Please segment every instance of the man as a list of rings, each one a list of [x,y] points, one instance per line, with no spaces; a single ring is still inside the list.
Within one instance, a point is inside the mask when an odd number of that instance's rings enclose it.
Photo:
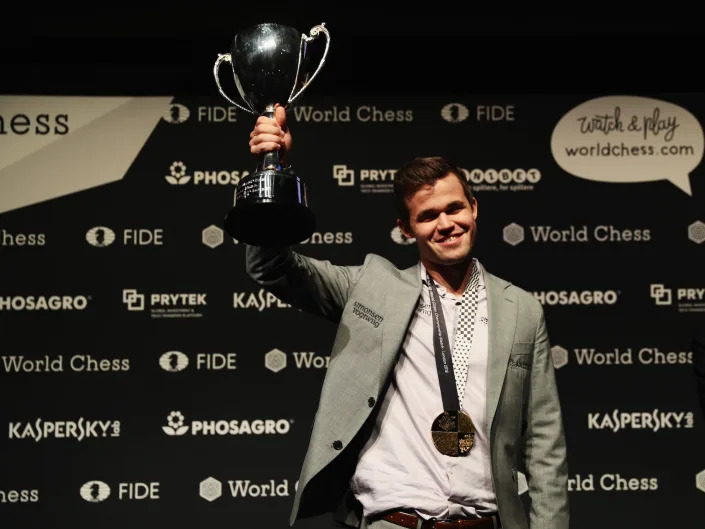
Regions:
[[[284,301],[339,323],[290,519],[292,526],[297,519],[333,511],[337,520],[350,526],[376,529],[421,528],[455,528],[568,529],[566,449],[559,401],[542,307],[530,294],[487,272],[472,254],[476,235],[477,201],[459,169],[439,157],[411,160],[395,174],[399,229],[416,242],[421,262],[403,271],[382,257],[369,253],[360,266],[338,266],[298,254],[287,248],[247,246],[247,270],[254,280]],[[283,107],[277,107],[275,120],[260,117],[250,137],[251,153],[279,150],[282,163],[290,155],[292,142]],[[528,518],[517,490],[519,471],[526,475],[531,506]]]

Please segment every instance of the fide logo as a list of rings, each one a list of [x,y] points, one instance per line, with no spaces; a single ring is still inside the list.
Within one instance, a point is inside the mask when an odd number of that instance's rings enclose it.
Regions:
[[[162,369],[168,372],[179,372],[185,370],[189,363],[188,356],[179,351],[168,351],[160,356],[159,360],[159,364]]]
[[[115,232],[110,228],[103,226],[98,226],[89,230],[86,234],[86,241],[94,247],[106,247],[111,245],[116,240]]]
[[[166,110],[162,116],[163,120],[171,124],[180,124],[188,120],[190,116],[190,112],[188,108],[184,105],[175,103],[170,105],[168,109]]]
[[[444,106],[441,110],[441,115],[444,120],[451,123],[459,123],[465,121],[469,117],[470,113],[468,108],[464,105],[460,103],[451,103]]]
[[[80,491],[81,497],[86,501],[93,503],[98,503],[104,501],[110,496],[111,490],[108,484],[101,481],[90,481],[81,486]]]

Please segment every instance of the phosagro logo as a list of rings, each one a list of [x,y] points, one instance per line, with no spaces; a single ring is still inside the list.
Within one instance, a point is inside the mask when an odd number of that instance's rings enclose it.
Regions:
[[[587,413],[588,429],[606,429],[611,430],[615,433],[621,430],[644,429],[656,432],[667,429],[690,429],[694,427],[694,412],[678,412],[654,410],[649,412],[621,412],[616,409],[610,412]]]
[[[667,287],[663,284],[650,284],[650,296],[654,301],[657,306],[669,306],[676,305],[678,312],[705,312],[705,288],[697,287],[681,287],[673,289]]]
[[[613,290],[583,290],[581,291],[537,291],[533,292],[534,297],[543,305],[613,305],[617,303],[620,292]]]
[[[31,439],[38,442],[44,439],[54,438],[59,439],[74,439],[80,442],[87,438],[120,437],[120,421],[114,420],[87,420],[82,417],[75,421],[45,421],[40,418],[33,421],[18,421],[9,423],[9,439]]]
[[[75,296],[65,295],[51,295],[49,296],[0,296],[0,311],[81,311],[86,309],[90,296],[79,295]]]
[[[441,115],[444,120],[453,123],[458,123],[464,121],[469,117],[470,113],[468,108],[464,105],[460,103],[451,103],[444,106],[441,110]]]
[[[163,114],[162,118],[169,123],[174,124],[180,124],[188,120],[190,116],[190,110],[184,105],[175,103],[170,105],[166,112]]]
[[[128,311],[137,312],[141,312],[147,310],[147,299],[149,299],[149,304],[150,314],[152,318],[201,318],[204,314],[198,309],[207,306],[206,293],[154,293],[147,295],[140,293],[134,289],[123,289],[122,296],[122,300]]]
[[[590,229],[586,226],[577,227],[572,225],[564,229],[543,225],[545,226],[528,226],[532,241],[538,243],[559,243],[572,242],[585,243],[595,242],[599,243],[610,242],[649,242],[651,238],[650,229],[628,229],[616,228],[611,225],[600,225]],[[525,229],[517,223],[511,223],[504,227],[503,232],[504,241],[514,246],[525,240]]]
[[[356,173],[360,183],[360,192],[365,193],[392,193],[394,177],[397,169],[361,169],[357,171],[344,164],[333,165],[332,173],[333,178],[337,180],[339,186],[348,187],[356,186]]]
[[[89,481],[80,487],[80,496],[85,500],[92,503],[98,503],[104,501],[110,496],[111,490],[108,484],[101,481]]]
[[[230,495],[234,498],[243,497],[286,497],[290,496],[289,485],[289,480],[285,479],[280,481],[272,480],[262,483],[256,483],[249,479],[245,480],[238,479],[227,481],[229,488]],[[199,487],[199,496],[204,499],[210,502],[214,501],[222,496],[223,492],[223,487],[222,482],[213,477],[209,477],[200,482]],[[298,480],[294,485],[294,490],[296,490],[298,484]]]
[[[161,428],[168,436],[181,436],[186,434],[190,431],[192,436],[223,435],[247,435],[251,434],[258,435],[281,435],[288,434],[294,419],[266,419],[244,420],[197,420],[191,421],[190,425],[185,423],[185,416],[179,411],[171,411],[167,417],[167,425]]]
[[[170,167],[170,174],[164,177],[167,182],[172,185],[183,185],[191,183],[194,185],[237,185],[241,179],[248,175],[250,171],[226,170],[201,170],[193,171],[193,174],[187,174],[187,166],[181,161],[174,161]]]

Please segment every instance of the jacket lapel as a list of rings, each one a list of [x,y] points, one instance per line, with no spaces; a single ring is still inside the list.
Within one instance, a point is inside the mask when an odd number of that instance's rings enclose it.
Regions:
[[[515,332],[517,311],[517,303],[507,290],[509,283],[485,271],[485,282],[487,290],[489,325],[488,360],[487,375],[487,401],[486,405],[487,421],[487,434],[489,438],[506,372]]]
[[[383,329],[380,368],[380,387],[382,387],[386,378],[393,366],[398,352],[404,341],[406,332],[418,300],[421,288],[418,264],[403,270],[398,272],[400,280],[399,288],[385,296],[385,318]]]

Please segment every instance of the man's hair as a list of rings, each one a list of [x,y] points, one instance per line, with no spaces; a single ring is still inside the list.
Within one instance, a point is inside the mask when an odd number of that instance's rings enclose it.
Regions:
[[[455,174],[460,181],[467,199],[472,203],[473,195],[472,190],[462,171],[450,161],[441,157],[418,157],[407,162],[394,174],[394,187],[395,203],[398,217],[404,225],[409,225],[409,212],[406,202],[415,192],[424,186],[429,185],[433,186],[438,180],[450,174]]]

